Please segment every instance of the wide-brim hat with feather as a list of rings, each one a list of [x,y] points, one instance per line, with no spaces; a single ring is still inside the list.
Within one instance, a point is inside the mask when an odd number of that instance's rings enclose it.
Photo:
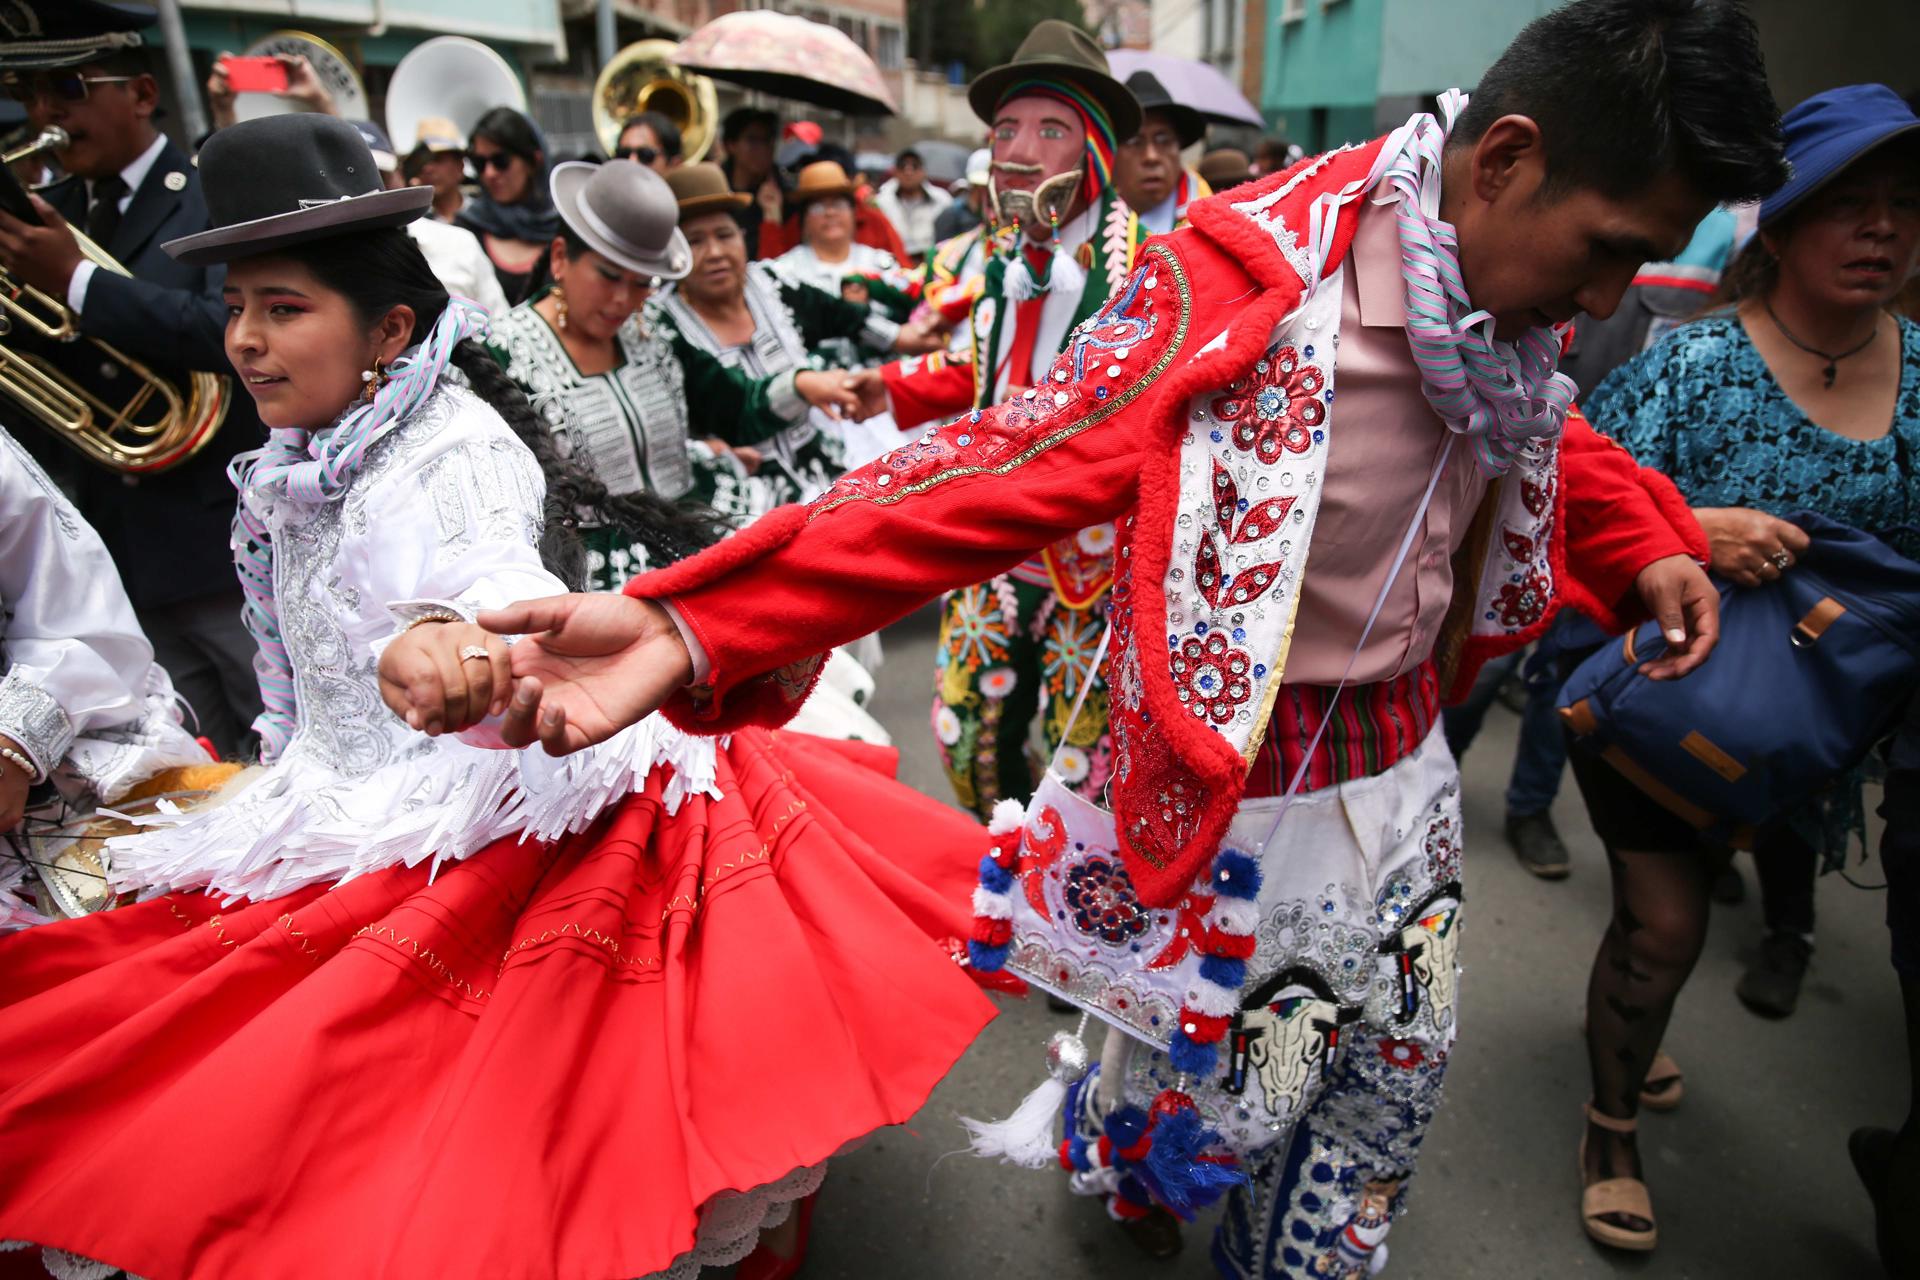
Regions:
[[[214,133],[200,150],[197,163],[211,222],[209,230],[166,242],[162,247],[176,260],[191,265],[209,265],[257,255],[304,242],[378,228],[404,226],[425,214],[433,201],[431,187],[387,188],[367,142],[353,125],[336,117],[311,112],[268,116],[231,125]]]
[[[968,100],[977,117],[991,128],[998,110],[1010,91],[1024,81],[1061,81],[1081,90],[1105,111],[1117,142],[1137,135],[1141,121],[1140,105],[1128,88],[1112,75],[1106,57],[1089,34],[1057,18],[1038,22],[1007,63],[986,70],[969,83]]]
[[[144,44],[141,31],[158,22],[154,8],[96,0],[0,0],[0,70],[9,71],[56,69],[82,65]]]

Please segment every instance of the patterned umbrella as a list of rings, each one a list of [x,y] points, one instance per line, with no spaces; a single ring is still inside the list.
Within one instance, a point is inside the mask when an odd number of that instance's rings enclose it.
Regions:
[[[1217,68],[1204,62],[1145,50],[1115,49],[1106,54],[1112,74],[1122,81],[1139,69],[1150,71],[1167,91],[1170,97],[1197,110],[1211,122],[1231,125],[1240,124],[1264,127],[1262,115]]]
[[[677,64],[709,76],[778,96],[857,115],[896,114],[897,108],[875,62],[845,34],[834,27],[770,10],[747,10],[725,14],[698,28],[682,41],[672,58]]]

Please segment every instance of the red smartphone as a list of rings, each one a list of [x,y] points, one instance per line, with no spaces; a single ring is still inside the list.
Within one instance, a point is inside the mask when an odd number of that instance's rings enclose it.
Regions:
[[[288,76],[285,66],[276,58],[269,56],[232,56],[223,60],[221,64],[233,92],[283,93],[288,87]]]

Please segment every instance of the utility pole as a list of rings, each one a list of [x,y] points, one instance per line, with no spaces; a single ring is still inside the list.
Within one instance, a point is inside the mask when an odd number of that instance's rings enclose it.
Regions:
[[[178,0],[158,0],[157,11],[170,73],[177,87],[176,94],[181,112],[183,129],[189,144],[207,131],[208,121],[186,39]]]

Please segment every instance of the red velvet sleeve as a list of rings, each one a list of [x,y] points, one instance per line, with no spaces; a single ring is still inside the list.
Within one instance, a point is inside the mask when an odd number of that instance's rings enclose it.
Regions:
[[[1623,447],[1599,433],[1576,411],[1569,415],[1561,446],[1565,525],[1566,575],[1560,589],[1566,601],[1611,630],[1622,630],[1644,619],[1645,609],[1633,591],[1634,579],[1650,562],[1673,555],[1688,555],[1704,564],[1708,555],[1707,539],[1678,490],[1664,474],[1639,465]]]
[[[678,694],[665,708],[670,719],[693,731],[718,732],[744,724],[782,724],[805,699],[825,652],[886,625],[949,589],[986,580],[1074,530],[1117,518],[1134,504],[1136,482],[1149,456],[1181,428],[1179,411],[1164,404],[1160,385],[1187,333],[1190,297],[1161,297],[1124,285],[1108,308],[1081,327],[1037,391],[927,433],[844,478],[813,504],[780,508],[699,556],[633,580],[625,590],[645,598],[671,597],[712,664],[707,684]],[[1147,337],[1118,348],[1102,340],[1119,317],[1147,325]]]
[[[950,418],[973,408],[975,388],[973,364],[944,353],[933,354],[894,362],[880,367],[894,421],[904,431],[936,419]]]

